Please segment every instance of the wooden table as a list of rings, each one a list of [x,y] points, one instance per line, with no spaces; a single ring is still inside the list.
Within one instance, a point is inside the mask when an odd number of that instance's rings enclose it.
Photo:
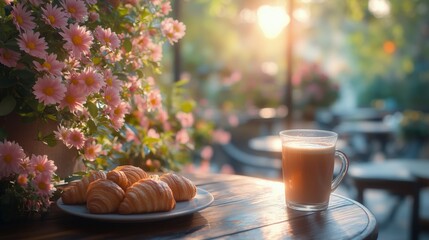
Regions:
[[[326,211],[318,212],[302,212],[291,210],[285,207],[283,189],[283,183],[236,175],[205,174],[203,175],[187,175],[198,187],[206,190],[213,194],[215,201],[207,208],[193,214],[163,221],[138,223],[117,223],[97,221],[78,217],[64,213],[58,207],[53,206],[49,215],[42,221],[36,220],[0,226],[0,239],[80,239],[84,238],[99,239],[114,239],[118,238],[147,239],[157,238],[162,239],[193,238],[197,239],[220,238],[245,239],[376,239],[378,234],[376,221],[373,215],[362,205],[348,198],[333,194],[329,207]]]

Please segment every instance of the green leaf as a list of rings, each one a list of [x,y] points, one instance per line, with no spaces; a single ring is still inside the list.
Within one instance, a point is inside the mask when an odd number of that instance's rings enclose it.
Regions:
[[[189,84],[189,79],[182,79],[174,83],[175,87],[181,87],[187,84],[188,82]]]
[[[0,116],[5,116],[12,112],[14,109],[16,105],[16,101],[14,97],[12,95],[8,95],[0,101]]]
[[[186,101],[182,103],[180,108],[182,111],[187,113],[192,112],[195,106],[195,102],[190,100],[191,101]]]
[[[93,64],[96,65],[100,64],[102,60],[102,58],[98,57],[93,57],[92,60]]]
[[[56,146],[57,142],[56,137],[55,139],[55,135],[54,133],[50,133],[52,134],[47,135],[43,138],[43,142],[49,146],[51,147]]]
[[[97,131],[97,126],[93,120],[89,120],[87,123],[88,129],[89,127],[90,134],[96,133]]]
[[[123,44],[124,49],[128,52],[130,52],[132,49],[132,44],[129,38],[125,38],[127,39],[124,39]]]
[[[91,102],[88,102],[86,105],[89,112],[92,117],[95,118],[98,116],[98,109],[95,103]]]

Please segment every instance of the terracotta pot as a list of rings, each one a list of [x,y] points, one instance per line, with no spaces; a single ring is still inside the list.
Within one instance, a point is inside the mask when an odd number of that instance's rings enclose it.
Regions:
[[[20,144],[27,156],[31,156],[32,154],[39,155],[47,155],[49,160],[53,160],[58,168],[56,172],[59,177],[64,178],[70,175],[74,172],[84,169],[82,161],[77,160],[77,151],[73,149],[68,149],[62,142],[58,142],[57,146],[51,147],[37,140],[37,135],[40,130],[44,135],[48,134],[57,129],[57,124],[53,121],[46,122],[39,120],[28,122],[23,122],[19,116],[15,115],[9,115],[4,117],[0,117],[0,128],[4,128],[7,134],[6,140],[14,141]]]

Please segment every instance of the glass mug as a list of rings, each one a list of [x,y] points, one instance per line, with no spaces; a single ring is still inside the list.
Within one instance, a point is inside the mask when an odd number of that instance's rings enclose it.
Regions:
[[[279,133],[282,144],[282,164],[283,180],[285,184],[285,197],[287,206],[292,209],[304,211],[319,211],[328,208],[330,194],[336,189],[346,174],[349,166],[349,161],[345,154],[335,149],[338,134],[334,132],[321,130],[301,129],[285,130]],[[334,166],[336,156],[342,161],[341,169],[337,177],[333,179]]]

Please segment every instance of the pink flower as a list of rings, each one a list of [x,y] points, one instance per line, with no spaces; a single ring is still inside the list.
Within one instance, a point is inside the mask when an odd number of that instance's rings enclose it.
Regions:
[[[116,76],[112,74],[111,70],[107,69],[102,73],[104,73],[104,77],[105,81],[107,87],[111,87],[115,88],[119,90],[122,86],[122,81],[119,80]]]
[[[36,70],[40,72],[45,71],[55,76],[60,76],[62,75],[61,72],[65,65],[64,64],[64,63],[57,60],[57,55],[55,54],[49,54],[45,59],[43,63],[42,64],[38,63],[40,62],[34,61],[33,62],[35,66]]]
[[[27,32],[21,33],[19,38],[17,39],[20,49],[24,51],[30,55],[36,57],[44,59],[47,54],[46,51],[47,47],[47,43],[43,37],[40,37],[40,33],[31,31],[32,30],[28,30]]]
[[[51,179],[49,176],[41,174],[42,175],[37,175],[34,179],[34,186],[37,191],[39,196],[49,196],[55,189],[52,183],[51,184]]]
[[[179,112],[176,114],[176,118],[178,119],[184,129],[185,128],[192,127],[192,126],[194,122],[194,118],[192,114],[193,113],[189,113]]]
[[[156,62],[157,62],[161,61],[162,57],[162,46],[159,44],[150,43],[148,46],[149,56],[150,60]]]
[[[27,157],[25,157],[20,163],[20,169],[19,173],[22,174],[27,174],[25,175],[32,174],[33,174],[33,170],[31,166],[30,159]]]
[[[43,18],[46,24],[50,25],[55,28],[60,29],[66,27],[68,18],[65,12],[63,12],[61,8],[54,6],[50,3],[49,4],[48,3],[44,9],[42,6]]]
[[[64,8],[65,9],[67,14],[73,18],[78,22],[82,22],[84,21],[88,14],[87,8],[85,5],[84,1],[78,0],[65,0],[61,2],[61,4]]]
[[[73,55],[78,59],[80,59],[82,54],[88,54],[90,50],[90,48],[93,42],[93,38],[90,31],[87,30],[85,26],[80,26],[77,24],[71,24],[68,28],[64,28],[63,31],[65,32],[60,32],[60,34],[66,42],[64,46],[64,48],[70,51],[72,51]]]
[[[161,8],[160,10],[162,15],[168,15],[168,14],[172,9],[171,4],[169,1],[167,2],[162,3]]]
[[[161,23],[161,30],[163,35],[169,40],[170,44],[172,44],[182,38],[185,34],[186,27],[183,23],[178,21],[171,18],[165,18]]]
[[[148,111],[151,111],[157,109],[161,107],[161,103],[162,97],[160,91],[157,89],[156,89],[150,92],[149,91],[147,103],[148,105]]]
[[[4,142],[0,142],[0,179],[4,177],[9,177],[10,175],[19,173],[20,163],[25,157],[25,153],[20,145],[14,142],[10,142],[5,140]]]
[[[85,148],[84,149],[84,156],[87,160],[92,161],[93,161],[99,156],[102,151],[102,146],[99,144],[93,143],[89,143],[91,144],[86,144]]]
[[[113,107],[118,105],[121,101],[120,95],[120,91],[119,90],[112,87],[107,87],[104,91],[104,99],[106,104]]]
[[[28,174],[19,174],[17,178],[17,181],[19,185],[23,187],[27,186],[28,182]]]
[[[123,125],[124,123],[124,119],[125,115],[129,113],[129,109],[130,107],[129,103],[125,102],[121,102],[121,103],[114,107],[110,107],[109,110],[109,116],[115,130],[119,130]]]
[[[129,142],[133,141],[137,144],[141,142],[140,141],[138,137],[134,131],[128,127],[126,127],[125,134],[126,141]]]
[[[160,136],[156,131],[156,130],[152,128],[148,130],[147,135],[148,137],[158,139],[160,138]]]
[[[18,60],[20,59],[20,55],[19,53],[6,48],[0,48],[0,63],[8,67],[16,67],[17,65]]]
[[[201,159],[206,159],[208,160],[212,158],[213,154],[213,148],[210,146],[206,146],[202,148],[200,155],[203,158]]]
[[[95,30],[95,36],[101,43],[102,44],[113,49],[115,49],[119,47],[120,45],[120,41],[116,33],[112,32],[110,28],[104,29],[99,26],[97,26]]]
[[[46,75],[38,79],[33,87],[33,93],[38,100],[46,105],[59,103],[64,97],[67,89],[66,88],[61,82],[61,79],[50,75]]]
[[[86,99],[86,98],[83,94],[83,93],[82,89],[78,87],[74,87],[73,85],[69,85],[66,92],[64,97],[60,103],[59,108],[64,108],[68,107],[71,112],[74,112],[79,110],[83,108],[83,104],[85,103]]]
[[[90,14],[89,15],[88,17],[91,22],[94,22],[98,20],[99,18],[99,14],[97,12],[92,11],[88,13]]]
[[[189,142],[190,138],[188,132],[187,133],[186,129],[181,129],[181,130],[177,132],[176,137],[176,142],[178,142],[180,144],[185,144]]]
[[[81,84],[82,82],[84,87],[87,95],[98,92],[102,89],[101,88],[106,84],[103,80],[103,76],[99,73],[97,73],[95,69],[91,67],[84,69],[80,76],[81,82]]]
[[[74,87],[79,87],[84,83],[81,83],[80,73],[78,73],[74,71],[71,72],[67,75],[65,77],[69,84],[70,85]]]
[[[24,4],[22,3],[17,3],[13,8],[12,14],[14,23],[16,26],[18,30],[22,29],[26,31],[33,30],[36,26],[35,22],[34,21],[34,17],[32,16],[30,11],[26,11],[29,9],[24,9]]]
[[[47,155],[32,155],[30,161],[31,167],[38,176],[39,174],[48,176],[50,178],[52,177],[57,168],[52,160],[49,160]]]
[[[69,131],[68,130],[68,129],[60,125],[57,127],[57,131],[54,131],[55,136],[57,140],[61,140],[63,141],[68,138]]]
[[[70,128],[68,136],[66,140],[66,146],[70,147],[68,148],[74,147],[79,150],[79,149],[83,148],[86,140],[84,135],[83,134],[79,129],[75,128],[71,129]]]

